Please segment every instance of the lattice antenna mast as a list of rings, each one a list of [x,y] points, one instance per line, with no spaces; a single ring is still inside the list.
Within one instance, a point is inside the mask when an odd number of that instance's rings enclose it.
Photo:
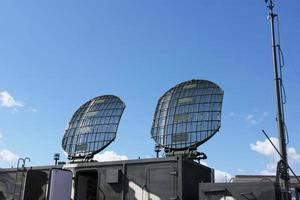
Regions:
[[[283,165],[283,183],[284,188],[286,192],[289,190],[289,180],[288,169],[287,162],[288,164],[287,155],[286,144],[285,129],[284,114],[282,98],[282,91],[281,87],[282,81],[281,73],[279,74],[280,69],[278,68],[281,66],[278,66],[277,49],[279,50],[279,45],[276,41],[275,28],[275,19],[279,16],[273,12],[274,4],[273,0],[265,0],[269,9],[269,13],[268,18],[270,21],[271,26],[272,48],[273,57],[274,71],[274,78],[276,97],[276,106],[277,112],[276,116],[278,132],[279,140],[279,146],[280,154],[282,155]]]

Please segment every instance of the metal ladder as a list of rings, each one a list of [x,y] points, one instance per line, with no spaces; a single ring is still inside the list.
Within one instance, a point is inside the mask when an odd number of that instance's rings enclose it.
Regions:
[[[25,167],[26,161],[27,159],[30,163],[30,158],[26,157],[24,158],[20,158],[18,159],[17,168],[15,179],[14,189],[13,193],[13,197],[12,200],[21,200],[23,188],[25,183],[24,182],[25,177],[26,173],[26,169]],[[20,168],[20,161],[22,161],[22,165]]]

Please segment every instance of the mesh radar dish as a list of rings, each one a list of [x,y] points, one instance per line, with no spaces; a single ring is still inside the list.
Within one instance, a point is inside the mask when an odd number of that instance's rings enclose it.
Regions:
[[[219,86],[212,82],[205,80],[191,80],[179,84],[167,91],[159,100],[156,109],[151,130],[151,134],[157,145],[164,148],[166,152],[171,151],[184,151],[190,149],[197,149],[197,147],[211,138],[219,129],[221,125],[221,112],[223,96],[224,92]]]
[[[88,101],[84,104],[74,113],[72,118],[67,127],[62,141],[62,146],[64,150],[68,154],[68,158],[73,160],[75,159],[84,158],[88,159],[105,148],[115,139],[120,119],[125,108],[125,105],[121,99],[116,96],[110,95],[104,95],[92,99]]]

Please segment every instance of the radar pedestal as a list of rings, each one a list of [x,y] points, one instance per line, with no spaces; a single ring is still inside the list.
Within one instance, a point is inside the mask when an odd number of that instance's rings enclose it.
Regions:
[[[92,99],[88,101],[80,107],[73,115],[65,131],[64,136],[62,140],[62,146],[64,150],[68,155],[68,159],[72,162],[93,162],[94,155],[98,153],[104,149],[116,138],[116,134],[121,117],[123,112],[125,108],[125,104],[123,102],[119,97],[111,95],[104,95]]]
[[[179,84],[167,91],[158,101],[152,125],[151,134],[156,143],[156,146],[163,148],[167,157],[180,155],[181,157],[199,160],[208,158],[205,153],[197,151],[197,147],[206,142],[219,131],[221,124],[221,111],[224,92],[218,85],[210,81],[204,80],[191,80]]]
[[[191,159],[195,160],[199,160],[198,161],[207,159],[207,158],[206,154],[202,152],[198,152],[197,150],[188,149],[186,150],[177,151],[173,150],[165,150],[166,157],[179,156],[183,156],[181,157]]]

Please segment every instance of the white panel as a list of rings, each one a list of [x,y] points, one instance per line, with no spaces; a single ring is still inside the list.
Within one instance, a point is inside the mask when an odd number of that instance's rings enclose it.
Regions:
[[[51,173],[51,176],[49,190],[49,200],[69,200],[71,199],[72,179],[72,172],[70,171],[57,169],[53,169]]]

